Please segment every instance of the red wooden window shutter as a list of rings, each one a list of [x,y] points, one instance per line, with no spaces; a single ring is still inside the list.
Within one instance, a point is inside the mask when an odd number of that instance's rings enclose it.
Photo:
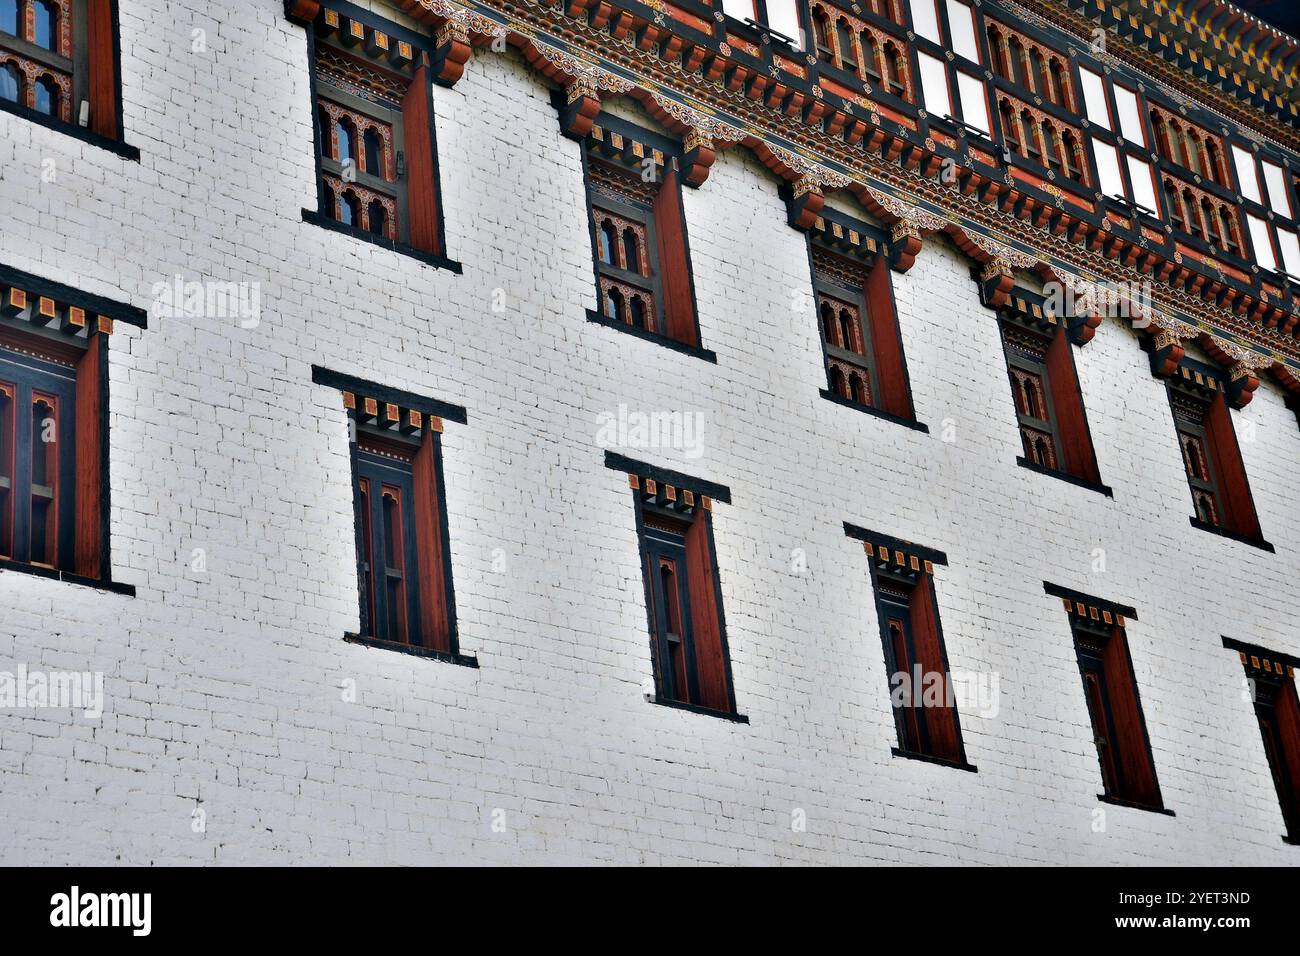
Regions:
[[[1064,470],[1075,477],[1095,483],[1101,480],[1092,443],[1088,432],[1081,392],[1071,351],[1072,345],[1064,330],[1060,330],[1054,336],[1047,350],[1045,363],[1050,381],[1062,454]]]
[[[1204,424],[1211,455],[1219,480],[1219,499],[1224,512],[1224,524],[1230,530],[1247,537],[1258,538],[1261,533],[1235,431],[1226,402],[1220,394],[1209,402],[1205,415]]]
[[[1274,706],[1276,734],[1282,763],[1280,796],[1283,801],[1283,811],[1290,829],[1292,839],[1300,840],[1300,698],[1292,675],[1287,678],[1278,690]]]
[[[113,0],[87,0],[86,14],[87,22],[87,47],[89,67],[88,99],[90,106],[90,129],[97,134],[114,139],[119,137],[117,114],[118,82],[115,49]]]
[[[96,331],[91,333],[87,349],[77,364],[75,401],[76,439],[75,521],[73,567],[74,573],[91,578],[100,578],[107,569],[103,567],[104,524],[102,507],[103,463],[106,437],[103,432],[103,417],[107,395],[107,358],[108,336]]]
[[[665,299],[664,310],[667,334],[674,339],[688,345],[697,345],[698,341],[692,300],[690,268],[685,241],[683,216],[678,175],[675,170],[667,170],[653,204],[662,290]]]
[[[731,709],[726,660],[723,648],[716,594],[717,574],[710,541],[711,519],[708,513],[701,511],[690,526],[685,537],[688,583],[701,705],[712,709],[726,711]]]
[[[865,288],[868,316],[880,394],[880,407],[891,414],[909,419],[914,417],[907,380],[889,267],[885,257],[879,255],[869,271]]]
[[[413,462],[415,530],[420,564],[419,587],[424,647],[451,653],[451,645],[443,546],[444,538],[440,505],[442,498],[441,477],[438,472],[437,457],[435,453],[435,433],[427,428]]]
[[[1136,684],[1124,629],[1115,626],[1101,653],[1117,738],[1116,743],[1125,784],[1122,798],[1150,806],[1161,806],[1161,799],[1136,689]]]
[[[955,709],[948,702],[950,679],[945,665],[931,578],[922,571],[910,594],[911,621],[917,658],[912,665],[919,665],[923,676],[940,675],[941,704],[928,704],[922,707],[929,743],[929,756],[956,762],[964,760],[958,734]]]
[[[421,66],[416,71],[402,102],[403,127],[405,136],[407,188],[410,245],[416,248],[436,254],[441,254],[438,232],[438,203],[430,120],[430,105],[431,89],[427,67]]]

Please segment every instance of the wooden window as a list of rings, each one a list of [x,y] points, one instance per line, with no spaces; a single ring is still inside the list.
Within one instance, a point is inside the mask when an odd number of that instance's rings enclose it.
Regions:
[[[1087,424],[1069,338],[1063,329],[1052,327],[1045,329],[1030,328],[1011,314],[1004,314],[1001,326],[1004,349],[1026,464],[1073,477],[1089,484],[1099,484],[1100,477]]]
[[[971,769],[966,760],[955,695],[940,623],[932,578],[934,565],[944,563],[943,555],[846,524],[846,533],[863,541],[871,569],[872,583],[898,744],[896,754],[921,757]]]
[[[27,109],[79,130],[84,109],[87,129],[96,135],[115,140],[120,138],[119,95],[115,47],[117,30],[112,0],[0,0],[0,102]]]
[[[623,134],[601,127],[594,128],[601,140],[586,139],[585,159],[587,172],[589,226],[592,238],[599,314],[604,321],[666,338],[695,348],[699,343],[681,197],[681,185],[675,158],[651,146],[665,161],[663,165],[630,165],[620,158],[603,155],[606,144],[615,137],[624,142]]]
[[[610,467],[637,468],[628,477],[634,491],[657,701],[735,716],[736,710],[723,617],[712,526],[712,496],[688,488],[691,479],[607,454],[606,462]],[[723,489],[724,501],[730,495]]]
[[[368,421],[357,421],[354,466],[358,583],[361,602],[361,635],[366,638],[454,654],[441,467],[440,434],[427,426],[416,430],[384,422],[383,412]]]
[[[86,327],[85,313],[59,302],[0,286],[6,305],[0,324],[0,559],[35,568],[99,580],[108,578],[104,469],[105,455],[107,334]]]
[[[810,238],[815,307],[827,372],[829,392],[843,399],[911,422],[914,417],[894,304],[889,267],[883,256],[864,260],[838,255],[815,237]]]
[[[1176,432],[1194,507],[1193,523],[1218,529],[1258,542],[1261,532],[1228,408],[1222,394],[1200,395],[1172,384],[1169,391]]]
[[[431,84],[426,54],[410,40],[370,24],[353,21],[326,8],[315,22],[313,82],[317,123],[320,214],[370,238],[436,256],[443,254],[433,133]]]
[[[477,666],[458,652],[441,444],[444,415],[464,423],[465,410],[313,366],[312,381],[339,389],[348,419],[350,444],[360,629],[351,639]]]
[[[1163,806],[1124,627],[1112,611],[1094,618],[1071,613],[1074,641],[1093,738],[1099,761],[1105,797],[1143,808],[1161,810]]]
[[[1224,645],[1237,650],[1243,665],[1267,760],[1282,814],[1288,842],[1300,843],[1300,704],[1295,683],[1294,664],[1283,656],[1282,660],[1267,650],[1224,639]]]

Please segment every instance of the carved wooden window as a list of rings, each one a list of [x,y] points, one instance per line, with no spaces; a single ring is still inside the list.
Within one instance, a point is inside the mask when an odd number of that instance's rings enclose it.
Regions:
[[[1195,523],[1228,531],[1238,536],[1253,540],[1260,539],[1260,528],[1227,404],[1221,394],[1201,395],[1177,386],[1170,386],[1170,400],[1182,459],[1192,498]]]
[[[1124,628],[1112,612],[1106,611],[1112,622],[1107,624],[1101,615],[1095,618],[1071,614],[1075,647],[1094,744],[1099,762],[1105,797],[1125,803],[1149,809],[1163,810],[1163,805]]]
[[[86,126],[91,132],[112,139],[118,139],[118,92],[114,49],[116,26],[111,0],[0,0],[0,103],[41,114],[65,124]],[[82,124],[83,102],[86,120]]]
[[[840,255],[815,238],[811,239],[815,309],[827,372],[828,393],[852,403],[879,410],[910,422],[913,416],[887,262],[882,258],[858,259]]]
[[[314,94],[319,156],[320,214],[370,238],[436,255],[442,252],[433,139],[431,89],[425,52],[407,40],[367,23],[349,19],[326,7],[315,20]]]
[[[962,739],[958,709],[939,617],[933,581],[933,567],[945,560],[942,555],[846,525],[847,533],[862,540],[870,565],[879,628],[883,648],[889,695],[898,740],[896,755],[920,757],[969,769]]]
[[[644,163],[629,163],[612,141],[627,144],[624,134],[598,125],[585,142],[588,195],[588,214],[597,284],[598,311],[601,320],[696,347],[698,342],[679,177],[675,158],[651,147]]]
[[[0,561],[101,581],[108,577],[106,493],[103,465],[106,453],[107,333],[94,326],[83,309],[0,285],[3,306],[0,321]]]
[[[1050,325],[1033,327],[1016,312],[1006,312],[1000,323],[1011,388],[1024,455],[1022,463],[1075,478],[1092,485],[1100,485],[1100,475],[1088,428],[1070,340],[1063,329]]]
[[[1300,699],[1297,695],[1293,663],[1281,660],[1262,648],[1239,646],[1225,639],[1225,645],[1238,647],[1275,790],[1278,797],[1288,841],[1294,843],[1300,842]]]
[[[721,607],[721,595],[713,538],[710,496],[668,482],[662,473],[659,478],[629,473],[637,508],[637,517],[657,701],[734,715],[736,710]]]
[[[901,40],[876,24],[847,12],[828,0],[809,0],[813,44],[818,57],[824,62],[854,74],[872,89],[911,101],[913,97],[905,50]],[[868,5],[871,12],[887,19],[895,19],[891,5],[884,0]]]
[[[994,21],[987,21],[986,34],[994,72],[1005,80],[1044,100],[1069,111],[1076,112],[1070,80],[1069,60],[1066,56]]]
[[[313,380],[341,388],[350,431],[360,629],[357,638],[440,655],[458,656],[446,515],[441,442],[442,419],[428,412],[412,397],[314,367]]]

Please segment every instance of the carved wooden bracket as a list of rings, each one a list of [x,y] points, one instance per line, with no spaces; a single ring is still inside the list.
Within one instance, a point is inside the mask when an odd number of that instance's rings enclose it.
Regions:
[[[286,18],[292,22],[302,26],[308,26],[313,23],[320,10],[320,0],[285,0],[284,6]]]
[[[560,108],[560,120],[562,130],[566,136],[576,140],[583,140],[591,131],[595,120],[601,109],[601,102],[596,84],[590,77],[580,76],[565,87],[564,101]]]
[[[451,86],[461,78],[472,51],[469,30],[465,22],[452,18],[438,28],[435,38],[436,45],[433,53],[432,71],[435,78],[441,84]]]
[[[1152,373],[1158,378],[1167,378],[1175,372],[1185,355],[1185,350],[1176,334],[1166,329],[1157,329],[1153,337],[1150,357]]]
[[[715,144],[709,136],[696,129],[690,129],[684,138],[683,179],[686,184],[697,187],[706,180],[716,156]]]

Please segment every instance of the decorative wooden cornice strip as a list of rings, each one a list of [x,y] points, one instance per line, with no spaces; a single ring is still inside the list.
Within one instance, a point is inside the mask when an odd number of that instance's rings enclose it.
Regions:
[[[1237,652],[1240,660],[1248,676],[1255,677],[1266,676],[1275,680],[1283,678],[1294,679],[1296,666],[1300,666],[1300,659],[1287,654],[1268,650],[1262,647],[1225,637],[1221,638],[1224,647]]]
[[[1075,621],[1095,627],[1105,626],[1125,627],[1127,619],[1137,620],[1136,610],[1130,607],[1101,599],[1044,581],[1044,591],[1049,595],[1060,598],[1067,614]]]
[[[37,328],[56,330],[68,338],[84,340],[94,331],[112,334],[115,319],[143,328],[147,325],[145,311],[128,305],[85,293],[67,286],[0,264],[0,316],[28,323]]]
[[[932,575],[936,565],[947,566],[947,556],[943,552],[844,522],[845,536],[862,541],[864,552],[870,560],[875,571],[913,579],[920,574]]]
[[[371,382],[359,378],[312,365],[312,382],[337,389],[342,393],[343,405],[349,416],[360,422],[415,438],[426,428],[435,433],[442,433],[444,419],[463,424],[467,421],[465,408]]]
[[[629,487],[647,502],[666,509],[683,513],[692,513],[697,509],[712,511],[714,502],[731,504],[731,492],[726,486],[643,462],[606,450],[605,455],[605,468],[626,473]]]

